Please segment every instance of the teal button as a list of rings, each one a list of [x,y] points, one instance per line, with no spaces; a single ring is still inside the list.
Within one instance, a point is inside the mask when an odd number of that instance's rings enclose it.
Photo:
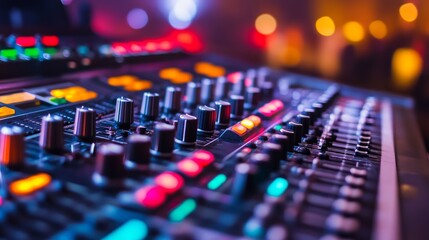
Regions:
[[[222,174],[218,174],[220,175],[215,176],[212,180],[208,182],[207,187],[207,188],[211,190],[215,190],[219,188],[221,185],[225,183],[227,179],[226,175]]]
[[[195,200],[191,199],[188,199],[184,201],[174,209],[170,212],[169,217],[170,220],[174,222],[179,222],[183,220],[184,219],[195,210],[197,205]]]
[[[101,239],[104,240],[140,240],[146,238],[149,230],[147,224],[139,220],[135,219],[133,219],[128,221],[103,238]]]
[[[277,177],[279,178],[274,179],[272,183],[268,186],[267,190],[267,194],[274,197],[278,197],[280,196],[287,190],[288,186],[289,185],[287,180],[283,178]]]

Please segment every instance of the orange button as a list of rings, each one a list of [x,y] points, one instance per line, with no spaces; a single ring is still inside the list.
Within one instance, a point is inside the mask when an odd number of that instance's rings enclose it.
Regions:
[[[51,177],[47,174],[43,173],[39,173],[29,177],[12,182],[9,187],[11,192],[12,193],[16,195],[27,195],[35,192],[47,186],[51,181]]]
[[[181,72],[182,71],[178,68],[164,68],[166,69],[162,69],[159,73],[159,76],[164,79],[171,79],[177,77],[175,76]]]
[[[255,126],[259,126],[261,122],[261,120],[258,116],[252,115],[246,118],[251,121]]]
[[[14,115],[15,114],[15,110],[11,108],[3,106],[4,107],[0,107],[0,117],[6,117],[12,115]]]
[[[247,128],[246,128],[240,124],[234,124],[236,125],[232,126],[231,130],[235,132],[236,133],[241,136],[244,135],[247,130]]]
[[[35,98],[36,97],[32,94],[25,92],[19,92],[21,93],[17,93],[6,95],[0,96],[0,102],[6,104],[12,104],[24,102],[34,100]]]

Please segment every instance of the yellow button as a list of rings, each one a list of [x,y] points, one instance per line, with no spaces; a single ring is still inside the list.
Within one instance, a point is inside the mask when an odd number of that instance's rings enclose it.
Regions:
[[[14,115],[15,114],[15,110],[11,108],[3,106],[4,107],[0,107],[0,117],[6,117],[12,115]]]
[[[234,124],[236,125],[232,126],[231,130],[235,132],[236,133],[241,136],[245,134],[244,133],[248,130],[245,127],[240,124]]]
[[[260,122],[261,124],[261,120],[258,116],[252,115],[248,117],[247,118],[247,119],[254,123],[255,126],[259,126]]]
[[[11,193],[17,195],[27,195],[35,192],[47,186],[51,181],[51,177],[47,174],[43,173],[39,173],[23,179],[17,180],[11,183],[9,187]]]
[[[34,98],[36,97],[32,94],[25,92],[19,92],[21,93],[17,93],[6,95],[0,96],[0,102],[6,104],[12,104],[24,102],[32,100],[36,99]]]
[[[253,122],[246,118],[247,119],[244,119],[240,122],[241,124],[242,125],[248,129],[250,130],[254,128],[254,126],[255,126]]]
[[[62,89],[54,89],[50,91],[51,96],[55,97],[56,98],[63,98],[67,95],[66,91],[65,91]]]

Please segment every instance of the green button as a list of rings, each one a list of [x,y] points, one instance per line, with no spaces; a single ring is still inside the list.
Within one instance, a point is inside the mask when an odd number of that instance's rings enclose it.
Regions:
[[[215,190],[219,188],[221,185],[225,183],[227,179],[226,175],[222,174],[218,174],[220,175],[215,176],[212,180],[208,182],[207,187],[207,188],[211,190]]]
[[[68,103],[66,99],[62,98],[50,98],[50,101],[59,105]]]
[[[183,220],[184,219],[195,210],[197,205],[195,200],[191,199],[188,199],[184,201],[174,209],[170,212],[169,217],[170,220],[174,222],[179,222]]]
[[[55,55],[57,53],[57,49],[55,48],[45,48],[44,51],[44,53],[46,53],[50,55]]]
[[[37,48],[27,48],[25,49],[24,50],[24,55],[25,55],[31,58],[38,58],[40,54],[40,50]]]
[[[278,197],[280,196],[287,190],[288,186],[289,185],[287,180],[283,178],[277,177],[279,178],[274,179],[272,183],[268,186],[267,190],[267,194],[274,197]]]
[[[138,240],[146,238],[148,234],[148,227],[145,223],[141,221],[136,219],[133,219],[128,221],[103,238],[101,239],[104,240]]]
[[[3,49],[5,50],[1,50],[0,53],[1,56],[10,60],[16,60],[18,54],[16,49]]]
[[[276,125],[274,128],[275,130],[280,131],[282,128],[282,126],[280,125]]]

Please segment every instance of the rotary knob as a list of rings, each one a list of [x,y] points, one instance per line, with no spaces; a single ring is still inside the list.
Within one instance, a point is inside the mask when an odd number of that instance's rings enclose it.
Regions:
[[[252,193],[258,181],[257,174],[257,166],[246,163],[241,163],[235,166],[235,174],[233,183],[232,188],[232,194],[236,200],[244,197]]]
[[[24,138],[24,132],[22,128],[14,126],[10,127],[6,126],[0,129],[0,161],[2,165],[6,166],[11,168],[18,167],[24,164],[25,143]]]
[[[58,116],[47,115],[42,118],[41,126],[41,130],[39,140],[39,146],[47,151],[55,153],[61,153],[64,147],[63,119]]]
[[[175,140],[176,143],[183,146],[187,146],[191,147],[195,145],[197,137],[197,131],[198,121],[196,117],[187,114],[183,114],[179,116],[179,118],[178,125]]]
[[[94,109],[85,107],[81,107],[76,109],[74,128],[74,135],[83,140],[91,140],[95,138],[96,132],[96,112]]]
[[[225,77],[219,77],[216,82],[215,93],[215,99],[218,100],[226,99],[228,98],[229,88],[229,83]]]
[[[187,84],[186,95],[186,101],[187,107],[191,107],[190,108],[197,106],[200,102],[201,96],[201,85],[198,83],[194,82],[190,82]]]
[[[214,99],[215,89],[215,84],[213,80],[209,79],[204,79],[202,80],[201,93],[201,97],[202,103],[206,104],[210,104]]]
[[[167,87],[165,95],[164,104],[164,112],[167,113],[176,113],[180,112],[181,108],[181,103],[182,93],[181,88],[169,86],[171,87]]]
[[[142,103],[140,112],[144,121],[151,121],[155,120],[158,116],[159,112],[159,94],[155,93],[145,92],[143,95]]]
[[[229,126],[230,120],[231,109],[231,105],[230,103],[225,101],[220,100],[215,102],[215,106],[217,114],[216,115],[216,126],[220,127],[220,128]]]
[[[150,163],[150,156],[151,138],[146,135],[142,135],[134,134],[129,137],[127,143],[125,157],[125,166],[129,168],[133,168],[137,169],[146,170]]]
[[[150,153],[155,156],[165,158],[171,157],[172,153],[174,149],[175,127],[172,125],[165,124],[163,123],[159,123],[161,124],[157,124],[154,128],[154,131],[152,137]]]
[[[106,186],[117,185],[121,184],[123,178],[125,174],[124,159],[124,148],[120,145],[111,143],[107,143],[100,146],[97,151],[96,158],[95,171],[93,175],[93,180],[96,185],[102,186]]]
[[[310,117],[305,115],[299,114],[298,116],[297,114],[297,119],[298,123],[302,124],[303,128],[303,134],[308,134],[309,130],[310,122]]]
[[[115,110],[114,121],[117,126],[122,129],[129,129],[131,125],[134,121],[134,102],[132,99],[128,98],[121,97],[116,99],[116,105]]]
[[[255,87],[250,87],[246,89],[245,106],[246,109],[251,109],[257,107],[261,98],[261,92],[259,88]]]
[[[303,125],[295,122],[289,122],[287,126],[288,126],[288,129],[292,130],[294,132],[295,136],[295,145],[298,145],[301,141],[301,139],[303,135]]]
[[[231,95],[230,99],[231,109],[231,117],[234,118],[242,118],[242,117],[244,113],[244,97],[239,95]]]
[[[211,108],[207,106],[199,106],[197,111],[198,125],[198,132],[205,134],[212,134],[214,131],[215,127],[216,113],[215,109]]]

